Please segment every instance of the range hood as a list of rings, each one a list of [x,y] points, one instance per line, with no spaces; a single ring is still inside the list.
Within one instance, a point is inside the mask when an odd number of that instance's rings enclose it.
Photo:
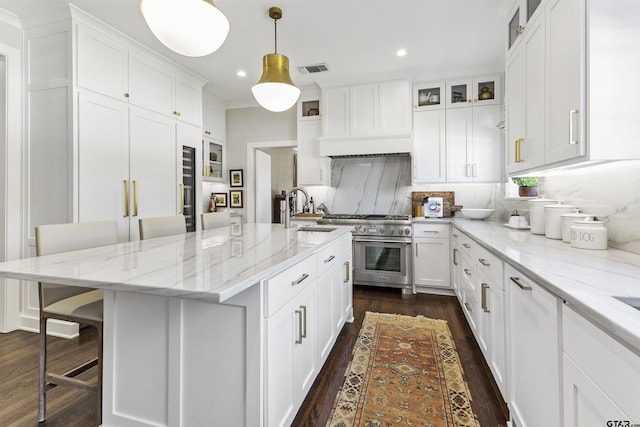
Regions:
[[[334,159],[349,158],[361,158],[384,157],[410,157],[410,153],[378,153],[376,154],[369,154],[341,155],[337,155],[327,156]]]
[[[359,156],[390,155],[396,155],[400,154],[411,155],[413,143],[411,135],[401,135],[401,136],[349,138],[340,139],[319,137],[319,153],[321,156],[334,157]]]

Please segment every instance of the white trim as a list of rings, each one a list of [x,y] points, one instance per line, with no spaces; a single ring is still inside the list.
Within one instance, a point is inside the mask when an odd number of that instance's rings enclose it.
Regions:
[[[283,141],[253,142],[248,142],[247,145],[246,157],[247,161],[246,174],[247,192],[245,196],[247,223],[255,222],[255,150],[267,148],[276,148],[297,147],[297,140],[285,140]]]

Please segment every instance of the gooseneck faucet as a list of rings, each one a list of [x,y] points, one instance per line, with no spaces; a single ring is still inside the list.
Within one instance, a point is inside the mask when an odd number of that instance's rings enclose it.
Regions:
[[[305,189],[301,187],[293,187],[286,192],[286,199],[284,200],[288,201],[291,194],[296,191],[300,191],[304,194],[305,198],[305,202],[304,206],[308,206],[309,196]],[[284,227],[287,228],[291,228],[291,223],[290,219],[291,213],[289,209],[288,208],[286,213],[285,211],[284,218]]]

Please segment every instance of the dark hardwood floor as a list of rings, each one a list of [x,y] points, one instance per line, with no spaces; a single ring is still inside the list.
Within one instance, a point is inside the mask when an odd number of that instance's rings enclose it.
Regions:
[[[325,426],[351,357],[351,352],[361,326],[365,311],[418,315],[447,320],[455,342],[472,396],[472,406],[482,427],[506,426],[506,406],[497,396],[495,386],[455,297],[420,294],[416,295],[403,295],[397,290],[356,286],[354,290],[354,305],[355,323],[345,325],[327,361],[294,421],[294,426]],[[37,415],[38,334],[16,331],[8,334],[0,334],[0,427],[42,426],[47,427],[91,427],[96,425],[96,397],[65,387],[57,387],[48,393],[48,415],[46,423],[38,424]],[[79,337],[73,340],[50,338],[50,362],[54,368],[63,371],[88,357],[95,351],[96,334],[94,328],[84,328]],[[90,371],[82,375],[92,376],[96,373]]]
[[[308,427],[325,426],[331,411],[335,398],[344,379],[344,374],[351,359],[351,353],[358,335],[366,311],[411,315],[423,315],[430,318],[447,320],[458,352],[472,397],[472,407],[482,427],[506,426],[507,408],[499,393],[483,357],[463,314],[456,297],[423,294],[411,295],[402,295],[399,290],[392,290],[383,288],[354,286],[353,303],[355,320],[353,324],[346,324],[341,332],[333,349],[322,370],[294,420],[293,425]]]

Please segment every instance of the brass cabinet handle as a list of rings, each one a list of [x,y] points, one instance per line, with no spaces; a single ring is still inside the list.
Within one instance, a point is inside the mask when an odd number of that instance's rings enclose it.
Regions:
[[[455,248],[453,250],[453,264],[456,266],[458,266],[458,260],[457,258],[458,250],[459,249]]]
[[[332,261],[332,260],[336,258],[334,257],[336,256],[332,255],[330,257],[324,260],[324,263],[328,263]]]
[[[471,313],[472,311],[472,309],[469,303],[465,302],[464,305],[467,310]]]
[[[482,289],[481,296],[481,305],[483,310],[488,313],[490,312],[489,308],[487,306],[487,300],[486,291],[489,287],[489,285],[485,283],[481,283],[481,291]]]
[[[472,274],[470,270],[465,268],[464,270],[463,268],[464,273],[469,276],[473,275]]]
[[[298,279],[294,281],[292,281],[292,286],[293,286],[297,285],[301,283],[310,276],[310,275],[305,273]]]
[[[526,27],[520,26],[519,25],[516,31],[516,35],[518,36],[522,34],[524,32],[525,28]]]
[[[467,248],[468,250],[471,246],[469,244],[465,243],[463,243],[463,247]]]
[[[125,196],[124,194],[125,200],[125,209],[123,217],[127,217],[130,215],[129,208],[130,191],[130,187],[129,180],[124,180],[124,186]]]
[[[302,315],[302,311],[300,310],[295,310],[295,313],[298,317],[298,339],[296,339],[295,343],[297,344],[301,344],[302,342],[302,327],[303,329],[302,322],[303,324]]]
[[[184,214],[184,210],[185,206],[184,201],[184,184],[180,183],[182,184],[179,184],[180,188],[180,208],[179,213]]]
[[[458,238],[460,236],[458,234],[454,233],[452,234],[454,238]]]
[[[211,132],[207,130],[204,132],[206,135],[210,135],[211,133]]]
[[[575,145],[579,144],[579,139],[574,139],[573,114],[577,115],[579,113],[579,109],[569,110],[569,144],[571,145]]]
[[[521,144],[524,140],[524,138],[519,138],[515,140],[515,161],[516,163],[520,163],[524,161],[521,156]]]
[[[345,267],[345,278],[344,283],[348,283],[350,280],[350,263],[351,262],[347,261],[344,263]]]
[[[524,284],[520,282],[520,278],[518,277],[510,277],[511,282],[512,281],[522,289],[522,290],[527,291],[531,291],[533,287],[525,285]]]
[[[307,307],[303,305],[300,306],[300,307],[302,311],[302,315],[304,318],[303,323],[303,327],[302,331],[301,338],[307,338]]]
[[[478,260],[483,266],[487,267],[490,267],[491,264],[484,259],[480,259]]]
[[[130,94],[128,93],[124,93],[124,97],[127,98],[131,97],[130,96]]]
[[[416,241],[415,246],[415,257],[418,257],[418,244]]]
[[[133,216],[138,216],[138,185],[137,180],[133,180],[134,196],[134,211]]]

